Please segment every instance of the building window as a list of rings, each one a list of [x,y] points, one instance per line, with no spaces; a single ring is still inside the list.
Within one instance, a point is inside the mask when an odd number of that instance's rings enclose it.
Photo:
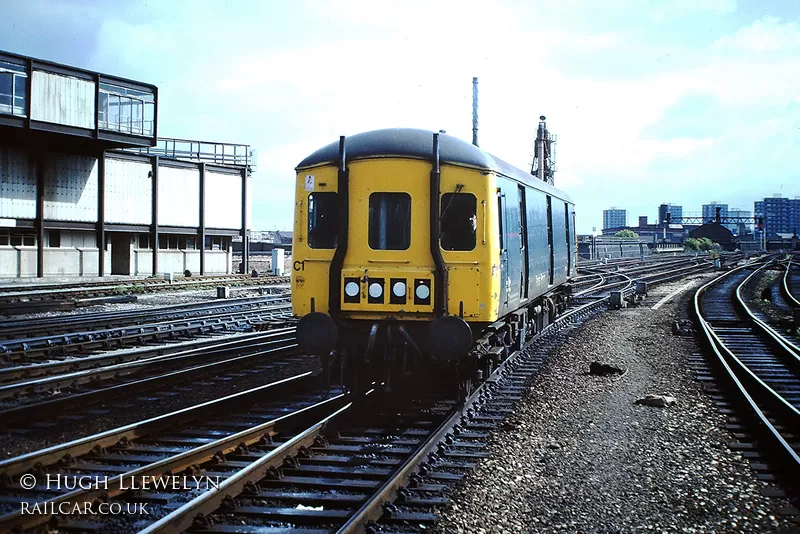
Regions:
[[[471,193],[447,193],[442,196],[440,212],[441,226],[441,246],[443,250],[464,251],[474,250],[476,243],[477,215],[477,198]]]
[[[327,192],[311,193],[308,198],[308,243],[310,248],[327,249],[334,249],[337,245],[337,226],[338,212],[337,193]]]
[[[138,248],[143,249],[150,249],[151,245],[150,234],[144,233],[138,235]]]
[[[61,245],[61,235],[60,231],[52,230],[49,233],[49,247],[54,248],[59,248]]]
[[[99,128],[131,134],[149,136],[153,136],[155,117],[155,103],[154,94],[150,92],[132,89],[101,82],[99,95],[97,116]]]
[[[411,196],[406,193],[372,193],[369,200],[369,223],[368,240],[370,248],[374,250],[405,250],[409,248],[410,244],[411,218]]]
[[[31,234],[16,232],[11,232],[5,234],[11,246],[36,246],[36,234]]]
[[[21,65],[0,61],[0,113],[10,114],[20,116],[25,116],[27,112],[26,97],[28,79],[25,67]]]
[[[186,242],[187,238],[178,235],[172,234],[159,234],[159,249],[170,250],[177,250],[186,248]]]
[[[197,240],[196,237],[188,237],[180,236],[178,242],[178,248],[182,250],[194,250],[197,248],[196,245]]]
[[[231,242],[231,238],[226,236],[206,236],[205,243],[205,250],[222,251],[228,251],[230,247]]]

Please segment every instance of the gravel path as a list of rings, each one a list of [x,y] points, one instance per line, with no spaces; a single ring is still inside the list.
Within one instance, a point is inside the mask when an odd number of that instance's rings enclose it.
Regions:
[[[437,527],[439,532],[778,532],[797,526],[796,517],[781,515],[781,508],[791,506],[786,499],[763,497],[761,491],[769,485],[757,480],[746,460],[726,446],[735,439],[724,427],[727,418],[719,414],[687,366],[687,356],[697,351],[693,339],[673,336],[670,328],[676,316],[684,317],[689,292],[656,310],[650,309],[662,296],[686,283],[681,281],[654,290],[642,306],[602,314],[576,331],[576,335],[554,352],[515,414],[507,420],[491,445],[489,458],[478,466],[457,490]],[[597,360],[627,369],[622,377],[599,377],[587,375],[590,362]],[[648,393],[672,395],[678,399],[675,406],[661,409],[633,404]]]

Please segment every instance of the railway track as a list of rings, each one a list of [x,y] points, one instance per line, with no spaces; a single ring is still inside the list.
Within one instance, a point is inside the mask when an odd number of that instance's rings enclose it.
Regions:
[[[781,281],[780,288],[782,294],[784,298],[791,307],[795,309],[800,309],[800,264],[797,259],[800,259],[800,255],[794,255],[789,257],[784,274]]]
[[[89,330],[71,330],[66,333],[53,334],[3,340],[0,344],[0,366],[10,367],[26,363],[36,363],[74,357],[76,353],[88,354],[93,351],[119,349],[157,341],[185,339],[195,336],[221,332],[248,329],[254,324],[274,320],[288,318],[292,310],[285,296],[272,296],[238,300],[232,303],[216,303],[203,307],[195,308],[188,313],[183,312],[172,315],[168,309],[162,317],[156,312],[155,322],[146,322],[146,317],[132,319],[139,324]],[[90,327],[94,323],[87,319]]]
[[[747,265],[732,270],[699,288],[694,296],[694,312],[716,368],[725,384],[729,399],[749,425],[737,428],[736,438],[741,441],[732,445],[734,449],[754,452],[753,457],[761,459],[755,467],[760,470],[768,470],[790,482],[800,481],[800,434],[800,349],[790,338],[769,324],[752,309],[743,295],[745,289],[769,264]]]
[[[202,315],[214,310],[231,310],[246,306],[252,306],[262,303],[290,303],[290,292],[282,290],[278,293],[261,296],[251,296],[219,300],[207,300],[200,302],[134,309],[128,309],[76,314],[62,314],[54,316],[7,320],[0,322],[0,340],[75,332],[77,328],[83,331],[99,328],[107,328],[136,325],[160,320],[177,319],[185,319]]]
[[[207,288],[222,285],[244,286],[289,284],[289,277],[252,277],[248,275],[208,275],[210,276],[180,278],[171,282],[157,278],[146,278],[132,281],[128,280],[116,282],[101,281],[60,284],[41,283],[18,285],[7,285],[0,287],[0,314],[10,315],[60,310],[65,311],[72,310],[83,305],[92,304],[86,299],[101,299],[106,297],[163,291]]]
[[[633,284],[637,281],[653,284],[661,283],[681,278],[692,273],[706,271],[713,268],[713,264],[710,260],[702,259],[695,259],[686,261],[672,262],[665,265],[645,268],[628,272],[598,273],[599,278],[592,285],[573,294],[574,300],[581,301],[596,299],[609,299],[610,291],[617,290],[623,291],[623,297],[627,297],[637,290]]]
[[[96,353],[92,352],[82,355],[59,355],[42,362],[31,361],[9,366],[0,365],[0,386],[24,380],[97,368],[106,365],[112,365],[148,359],[172,354],[203,350],[213,350],[228,343],[232,347],[238,343],[245,344],[249,338],[261,335],[255,332],[211,335],[203,338],[169,342],[162,344]],[[291,325],[291,321],[274,320],[275,328]]]
[[[384,530],[409,532],[427,528],[437,522],[435,508],[447,502],[446,492],[484,457],[491,431],[511,413],[552,348],[577,326],[577,321],[601,310],[603,303],[598,301],[573,307],[537,338],[537,348],[515,353],[501,364],[483,385],[458,407],[443,399],[428,399],[398,413],[398,404],[390,402],[390,411],[375,410],[354,423],[337,423],[335,432],[326,432],[323,426],[313,427],[305,437],[317,435],[315,445],[308,450],[284,460],[280,470],[264,473],[260,464],[254,464],[238,473],[235,482],[199,496],[143,530],[148,533],[181,531],[187,529],[197,532],[356,532]]]
[[[309,532],[361,532],[365,528],[408,531],[431,526],[436,520],[435,507],[446,502],[446,487],[462,477],[485,455],[483,451],[491,431],[510,413],[525,391],[525,387],[549,353],[548,339],[555,344],[574,327],[573,321],[601,310],[605,302],[601,299],[573,308],[538,339],[537,349],[512,355],[468,401],[465,406],[445,415],[446,403],[434,403],[425,409],[416,408],[408,418],[398,421],[387,415],[323,438],[309,453],[290,459],[279,472],[263,477],[254,469],[241,472],[239,485],[222,495],[199,497],[148,528],[145,532],[170,532],[190,527],[199,532],[229,532],[272,527]]]
[[[618,279],[625,282],[632,280],[634,276],[641,276],[653,271],[657,272],[661,272],[667,267],[672,267],[685,266],[690,267],[698,264],[697,258],[688,259],[674,260],[666,262],[650,263],[643,264],[640,262],[634,266],[623,269],[587,269],[583,272],[591,273],[576,277],[573,295],[578,297],[591,295],[599,290],[607,289],[614,279]]]
[[[286,356],[296,345],[295,328],[283,328],[256,337],[246,342],[223,343],[215,349],[193,350],[131,362],[100,367],[0,385],[0,421],[42,415],[55,409],[79,403],[95,402],[111,396],[119,396],[131,391],[139,393],[159,386],[177,384],[199,376],[214,375],[220,376],[245,366],[255,369],[266,360],[271,360],[279,356]]]
[[[54,521],[59,522],[58,528],[86,530],[87,514],[80,514],[80,520],[56,518],[54,513],[46,513],[62,502],[71,506],[119,497],[127,493],[137,501],[162,506],[167,493],[131,491],[131,487],[162,477],[185,472],[188,480],[199,475],[198,466],[207,466],[202,475],[211,488],[221,479],[236,471],[243,457],[258,458],[278,446],[273,439],[281,432],[304,424],[310,418],[317,418],[320,413],[327,414],[343,405],[343,395],[323,392],[316,388],[317,381],[308,372],[287,379],[67,443],[0,462],[0,471],[5,482],[0,493],[0,530],[28,529]],[[40,513],[24,514],[23,502],[30,506],[37,505]],[[190,490],[175,493],[175,498],[191,496]],[[139,530],[130,524],[127,530]],[[105,525],[94,523],[98,529]],[[118,524],[114,531],[121,531]]]
[[[446,502],[447,487],[465,475],[482,457],[491,431],[509,415],[551,350],[585,318],[606,308],[608,294],[581,302],[578,298],[571,308],[531,342],[528,349],[511,354],[461,407],[435,395],[409,403],[375,390],[367,399],[353,399],[358,404],[327,404],[329,410],[268,442],[261,426],[245,440],[240,436],[222,443],[205,433],[211,425],[191,423],[170,435],[183,441],[155,446],[175,456],[188,455],[169,465],[163,455],[148,463],[132,465],[128,453],[139,459],[149,454],[147,439],[158,440],[156,431],[129,444],[117,434],[105,436],[100,448],[90,453],[99,443],[87,437],[67,463],[58,463],[69,444],[0,463],[8,493],[0,501],[8,506],[8,512],[0,521],[0,529],[36,526],[48,521],[51,528],[71,530],[174,532],[190,528],[196,532],[358,532],[366,528],[409,531],[430,526],[436,521],[435,507]],[[22,475],[95,475],[112,472],[118,478],[121,471],[152,477],[165,473],[220,477],[218,486],[188,492],[184,490],[126,491],[119,484],[104,492],[83,491],[77,495],[26,494],[20,485]],[[115,504],[146,503],[158,513],[124,518],[93,515],[36,518],[35,523],[15,511],[27,496],[29,504],[78,498],[85,503],[99,498]],[[706,268],[702,264],[690,270],[682,268],[659,274],[663,280]],[[221,424],[237,420],[231,415],[219,415]],[[633,292],[630,278],[620,291]],[[283,411],[292,411],[293,401],[287,400]],[[186,443],[186,439],[197,437],[206,441]],[[143,432],[138,424],[125,430]],[[221,454],[208,454],[222,446]],[[42,462],[41,454],[50,456]]]

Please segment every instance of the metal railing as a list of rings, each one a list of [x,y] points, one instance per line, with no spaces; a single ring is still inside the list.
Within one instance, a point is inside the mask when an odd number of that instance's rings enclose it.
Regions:
[[[125,151],[152,156],[156,155],[169,158],[210,163],[220,165],[228,165],[243,166],[252,171],[256,165],[256,153],[249,145],[202,141],[171,138],[158,138],[156,146],[152,147],[144,147],[126,148]]]

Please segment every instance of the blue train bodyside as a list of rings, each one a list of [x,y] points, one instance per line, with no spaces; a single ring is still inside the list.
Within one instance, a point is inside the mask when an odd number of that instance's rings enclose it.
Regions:
[[[540,297],[549,293],[566,282],[574,275],[576,250],[574,220],[574,204],[549,192],[500,176],[498,180],[498,205],[501,222],[501,293],[499,315],[503,316]]]

